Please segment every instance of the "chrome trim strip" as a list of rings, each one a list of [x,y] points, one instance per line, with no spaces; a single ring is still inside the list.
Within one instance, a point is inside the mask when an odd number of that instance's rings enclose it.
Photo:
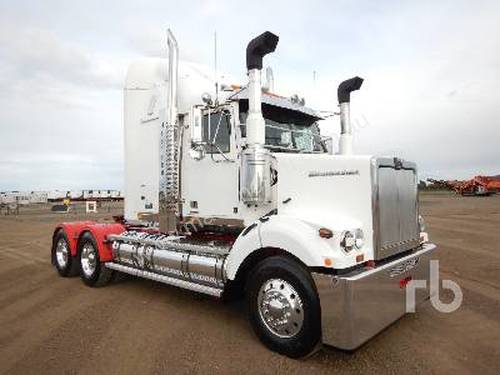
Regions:
[[[379,209],[378,188],[379,184],[378,179],[378,159],[374,158],[371,161],[371,169],[372,191],[372,218],[373,240],[373,245],[374,257],[377,258],[378,250],[380,239],[380,216]]]
[[[171,277],[162,275],[147,271],[142,270],[135,268],[122,265],[115,263],[109,262],[105,263],[106,267],[117,271],[144,278],[159,282],[181,288],[213,296],[218,298],[222,297],[223,289],[216,288],[204,285],[199,284],[192,282]]]

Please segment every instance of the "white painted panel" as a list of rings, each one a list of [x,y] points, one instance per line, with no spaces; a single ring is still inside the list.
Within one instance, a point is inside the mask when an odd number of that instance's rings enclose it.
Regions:
[[[371,178],[371,156],[312,155],[296,154],[277,154],[278,166],[278,211],[280,215],[291,216],[336,231],[341,231],[347,228],[362,228],[365,235],[365,249],[367,254],[373,255],[372,185]]]

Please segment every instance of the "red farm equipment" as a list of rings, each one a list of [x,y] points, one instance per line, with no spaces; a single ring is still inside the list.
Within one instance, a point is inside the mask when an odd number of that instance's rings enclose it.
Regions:
[[[458,194],[465,196],[488,196],[494,194],[500,193],[500,175],[494,176],[480,176],[478,175],[469,180],[462,181],[452,180],[448,181],[440,180],[434,180],[428,179],[432,183],[437,184],[454,191]]]
[[[455,186],[455,191],[462,195],[490,195],[495,194],[500,192],[500,176],[476,176],[469,180]]]

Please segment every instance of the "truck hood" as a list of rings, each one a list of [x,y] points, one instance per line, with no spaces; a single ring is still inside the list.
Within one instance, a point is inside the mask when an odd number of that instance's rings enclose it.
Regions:
[[[279,215],[291,216],[318,226],[327,228],[335,232],[341,232],[347,229],[361,228],[365,236],[365,247],[367,251],[373,251],[373,245],[372,170],[373,157],[361,155],[293,154],[276,153],[272,155],[276,160],[276,166],[278,174],[277,193],[277,206]]]

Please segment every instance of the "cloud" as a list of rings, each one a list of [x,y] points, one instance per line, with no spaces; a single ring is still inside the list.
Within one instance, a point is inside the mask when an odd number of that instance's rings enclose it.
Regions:
[[[74,154],[72,158],[65,154],[53,154],[40,159],[26,157],[0,162],[0,174],[2,178],[0,190],[52,190],[61,189],[65,190],[86,188],[107,189],[114,189],[121,188],[121,176],[123,172],[121,166],[111,159],[90,158],[86,155]]]
[[[77,44],[69,42],[48,30],[33,28],[21,28],[4,23],[0,28],[0,84],[2,88],[0,95],[0,189],[69,188],[82,186],[121,187],[122,157],[121,137],[116,137],[116,133],[121,134],[121,105],[123,73],[120,69],[119,59],[90,53]]]
[[[4,24],[0,29],[0,42],[2,46],[0,53],[3,72],[9,74],[2,76],[3,81],[8,80],[12,83],[41,81],[46,84],[49,82],[53,85],[69,84],[74,86],[104,89],[116,89],[121,87],[122,78],[117,74],[117,70],[108,63],[60,38],[54,33],[44,29],[8,27]]]
[[[209,72],[213,70],[213,35],[217,30],[219,70],[245,83],[245,45],[250,38],[267,29],[280,34],[280,43],[276,52],[265,60],[273,67],[278,92],[288,95],[295,93],[306,97],[307,104],[319,109],[336,110],[336,86],[345,79],[359,74],[366,79],[362,89],[353,95],[352,118],[363,124],[355,135],[355,150],[361,153],[397,155],[418,162],[421,176],[465,178],[478,173],[497,174],[500,160],[498,114],[500,72],[500,3],[492,1],[450,1],[386,2],[312,1],[240,2],[219,0],[175,2],[148,0],[140,3],[126,0],[118,3],[95,1],[66,4],[56,1],[26,4],[21,1],[1,6],[0,29],[0,189],[17,188],[31,189],[34,184],[59,188],[107,184],[111,187],[123,185],[122,86],[128,61],[140,55],[166,56],[165,34],[167,26],[172,28],[179,43],[181,59],[207,64]],[[323,123],[325,133],[339,135],[338,117]]]

